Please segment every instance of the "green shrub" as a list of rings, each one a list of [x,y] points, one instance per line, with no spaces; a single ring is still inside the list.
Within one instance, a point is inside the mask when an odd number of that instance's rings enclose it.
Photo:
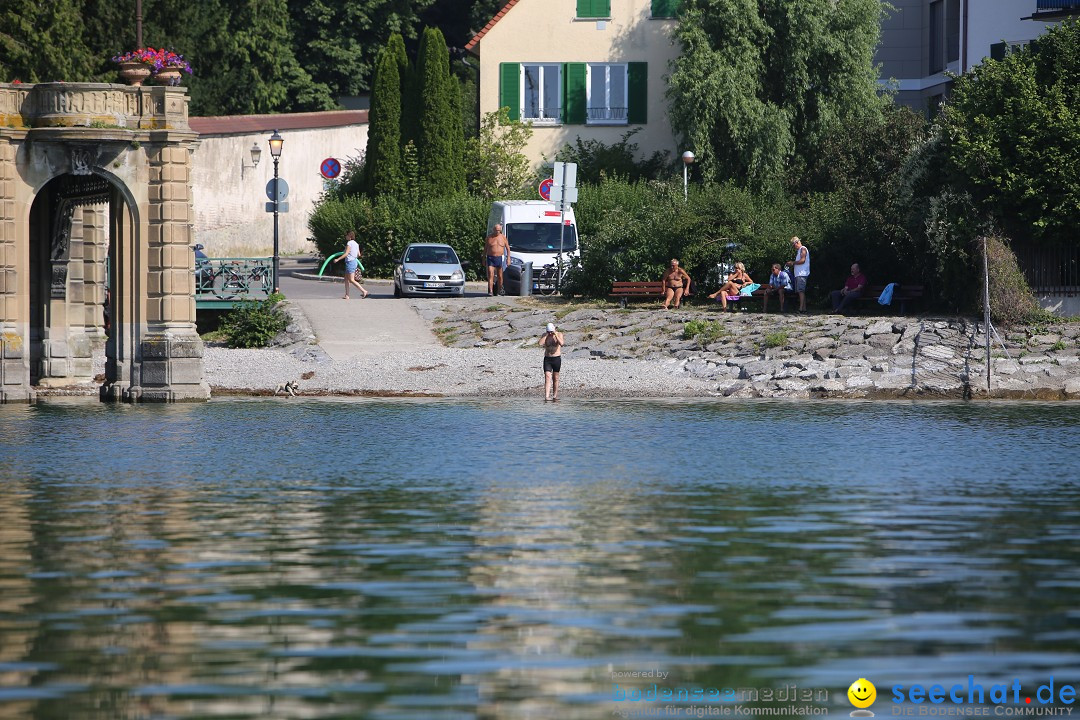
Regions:
[[[631,182],[608,178],[597,185],[581,187],[576,213],[582,238],[580,272],[573,284],[573,291],[596,297],[607,295],[613,281],[659,280],[671,258],[678,258],[696,283],[698,291],[710,292],[719,286],[716,264],[728,258],[743,261],[751,274],[765,280],[771,264],[793,257],[788,240],[794,233],[805,237],[806,224],[790,200],[755,195],[729,183],[694,188],[686,200],[681,182]],[[731,256],[726,247],[734,242],[739,249]]]
[[[490,202],[477,196],[460,194],[452,197],[416,201],[382,196],[376,200],[361,196],[326,199],[316,207],[309,220],[309,226],[320,254],[327,257],[344,249],[344,235],[350,229],[356,230],[358,242],[364,250],[363,263],[367,274],[374,277],[390,277],[395,263],[409,243],[420,242],[446,243],[454,247],[461,260],[470,262],[467,274],[477,278],[484,268],[480,264]]]
[[[989,295],[991,318],[1004,326],[1009,326],[1032,320],[1038,316],[1040,309],[1018,264],[1016,257],[1004,239],[995,235],[985,238],[989,275]]]
[[[227,314],[222,321],[221,330],[226,334],[228,346],[232,348],[265,348],[273,338],[288,326],[289,318],[279,305],[284,296],[279,293],[273,293],[266,300],[259,302],[245,303]]]

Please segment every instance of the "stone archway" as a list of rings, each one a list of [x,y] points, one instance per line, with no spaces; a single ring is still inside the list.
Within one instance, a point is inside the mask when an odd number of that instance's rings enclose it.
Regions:
[[[0,402],[33,401],[39,386],[88,382],[89,346],[105,337],[107,362],[101,399],[164,402],[207,399],[210,392],[203,375],[202,345],[195,328],[190,165],[196,137],[187,124],[187,97],[183,88],[52,83],[33,85],[0,85]],[[100,317],[109,281],[110,331],[106,335]]]

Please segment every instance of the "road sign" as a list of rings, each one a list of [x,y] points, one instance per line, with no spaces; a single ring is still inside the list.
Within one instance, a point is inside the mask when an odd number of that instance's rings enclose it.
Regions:
[[[276,200],[280,201],[285,200],[288,196],[289,190],[289,186],[283,178],[273,178],[266,184],[266,196],[271,201]]]
[[[553,178],[547,178],[540,183],[539,188],[539,195],[544,200],[550,200],[550,198],[553,182]]]
[[[276,203],[272,201],[265,204],[265,208],[266,212],[275,212],[275,206],[278,213],[287,213],[289,210],[289,206],[288,202],[280,202]]]
[[[327,158],[322,161],[320,168],[320,171],[323,177],[327,179],[333,179],[339,176],[341,171],[341,164],[336,158]]]
[[[571,188],[576,186],[577,163],[571,163],[555,162],[553,166],[553,176],[556,184],[566,188]]]

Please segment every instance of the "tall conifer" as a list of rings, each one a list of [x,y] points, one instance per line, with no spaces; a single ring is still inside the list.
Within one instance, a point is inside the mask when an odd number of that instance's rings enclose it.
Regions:
[[[427,197],[446,196],[458,191],[464,186],[460,152],[463,148],[463,142],[455,144],[454,133],[460,134],[460,112],[456,112],[450,95],[449,54],[441,30],[427,27],[424,33],[416,70],[416,85],[418,89],[419,121],[418,143],[421,193]],[[455,151],[459,152],[455,162]]]
[[[401,89],[398,69],[399,65],[392,46],[389,42],[380,52],[377,57],[369,117],[367,150],[365,154],[365,164],[370,192],[374,195],[400,195],[404,186],[401,164]]]

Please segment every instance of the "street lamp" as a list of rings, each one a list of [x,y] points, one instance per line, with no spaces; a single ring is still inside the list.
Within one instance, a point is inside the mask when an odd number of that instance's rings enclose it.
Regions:
[[[273,287],[275,293],[279,292],[279,213],[278,209],[280,195],[278,191],[278,166],[284,140],[275,129],[273,134],[268,140],[271,154],[274,162],[274,195],[273,200],[274,206],[273,229]]]
[[[682,160],[684,164],[684,201],[688,201],[688,167],[695,161],[695,156],[693,152],[688,150],[682,154]]]
[[[257,167],[261,158],[262,151],[256,142],[253,144],[249,151],[251,160],[253,164],[251,166],[247,166],[242,157],[242,178],[245,170],[249,168],[253,169]]]

